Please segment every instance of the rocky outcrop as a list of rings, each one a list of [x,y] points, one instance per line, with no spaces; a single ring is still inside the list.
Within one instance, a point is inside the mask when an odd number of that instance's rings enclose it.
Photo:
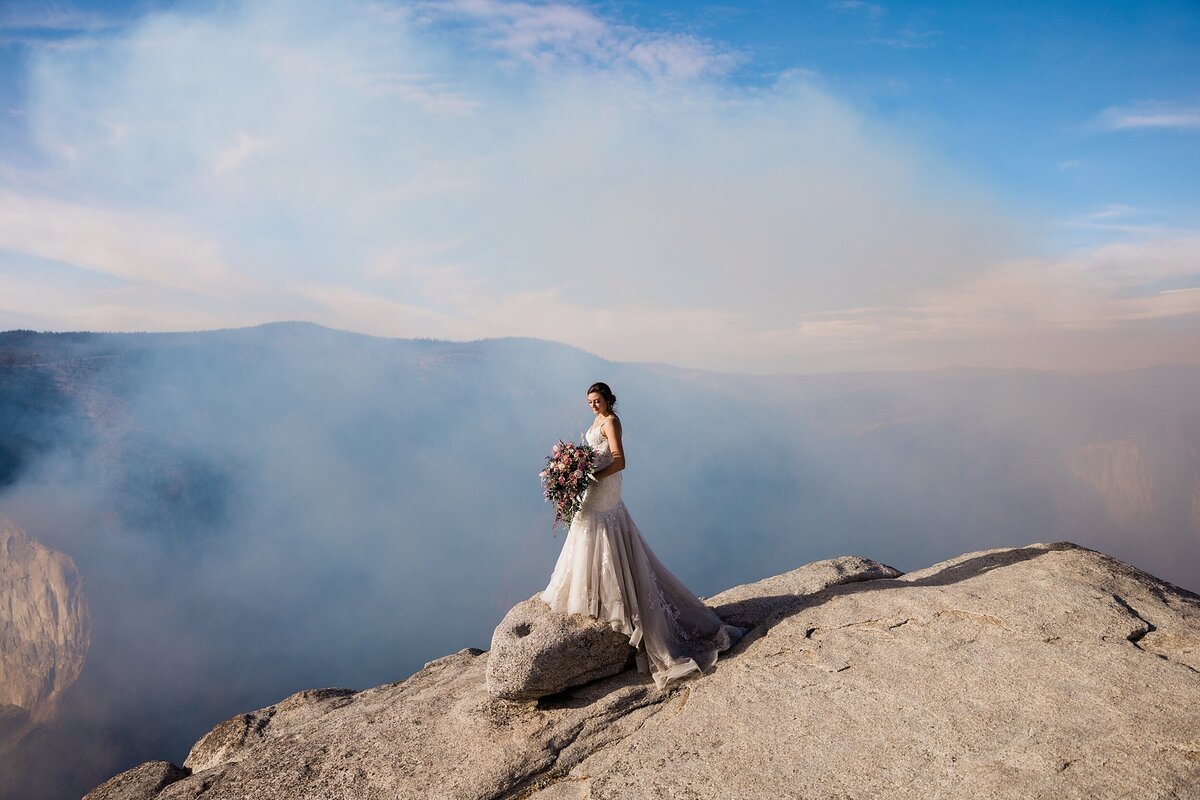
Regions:
[[[330,711],[345,706],[356,691],[342,687],[301,691],[270,707],[235,717],[220,724],[199,740],[191,749],[184,765],[189,771],[200,772],[222,764],[237,761],[243,753],[267,738],[322,716]]]
[[[605,623],[585,615],[556,613],[536,595],[511,609],[494,631],[486,668],[486,687],[493,696],[510,700],[532,700],[622,672],[635,652],[626,636]]]
[[[901,576],[901,571],[887,565],[857,556],[846,556],[812,563],[793,570],[752,583],[731,588],[705,600],[727,623],[750,628],[774,621],[794,612],[810,601],[812,596],[825,589],[839,585]]]
[[[971,553],[904,576],[866,559],[834,559],[724,592],[707,600],[724,619],[754,628],[710,672],[661,691],[633,668],[533,701],[504,701],[487,692],[487,654],[473,647],[431,662],[408,680],[355,692],[297,694],[274,707],[223,723],[193,748],[191,774],[154,792],[142,788],[88,799],[245,798],[619,798],[677,797],[1014,798],[1164,798],[1192,796],[1200,782],[1200,676],[1200,598],[1097,552],[1062,543]]]
[[[117,775],[88,794],[89,800],[121,800],[132,797],[155,797],[161,790],[187,776],[190,772],[165,761],[150,761]]]
[[[14,706],[27,712],[32,723],[46,721],[54,716],[62,693],[80,674],[90,642],[90,613],[82,589],[82,579],[72,559],[65,554],[51,550],[30,538],[12,521],[0,514],[0,707]],[[11,721],[16,718],[17,711],[2,715]]]

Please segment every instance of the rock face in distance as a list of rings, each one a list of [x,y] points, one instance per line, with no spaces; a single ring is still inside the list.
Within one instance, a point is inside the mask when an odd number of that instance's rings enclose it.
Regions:
[[[627,637],[606,623],[582,614],[564,614],[555,612],[536,595],[512,607],[494,631],[487,660],[486,687],[493,696],[510,700],[532,700],[621,672],[635,651],[629,644]]]
[[[1200,598],[1102,554],[1063,542],[970,553],[904,576],[866,559],[833,559],[721,593],[706,601],[723,616],[755,629],[720,658],[714,671],[660,691],[632,668],[540,700],[505,701],[487,692],[485,652],[470,648],[432,662],[406,680],[338,697],[324,709],[289,715],[261,711],[215,729],[193,763],[205,767],[153,794],[105,795],[105,800],[356,798],[698,798],[1173,798],[1196,797],[1200,779]]]
[[[82,579],[72,559],[65,554],[51,550],[29,537],[10,519],[0,514],[0,707],[13,706],[26,710],[32,723],[48,720],[55,715],[60,695],[80,675],[90,643],[90,613],[82,588]],[[17,712],[11,712],[5,716],[15,717]]]

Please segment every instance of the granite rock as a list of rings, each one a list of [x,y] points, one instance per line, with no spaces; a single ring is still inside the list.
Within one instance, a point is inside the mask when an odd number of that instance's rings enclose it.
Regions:
[[[188,775],[188,771],[166,761],[150,761],[115,776],[85,795],[84,800],[150,800],[159,796],[162,789]]]
[[[830,587],[863,581],[897,577],[903,573],[892,567],[860,556],[845,556],[807,564],[791,571],[725,590],[705,600],[725,622],[743,627],[753,628],[782,618],[819,599],[822,591]]]
[[[758,623],[751,633],[721,657],[715,670],[660,691],[632,668],[537,700],[506,701],[487,691],[487,654],[473,647],[431,662],[408,679],[346,695],[322,710],[289,716],[274,713],[260,736],[243,723],[211,749],[210,767],[166,786],[156,799],[275,800],[302,798],[762,798],[1193,798],[1200,783],[1200,686],[1200,597],[1100,553],[1063,542],[969,553],[904,576],[865,559],[835,559],[724,592],[707,602]]]
[[[218,765],[237,760],[241,753],[280,731],[284,731],[299,723],[318,718],[329,712],[346,704],[356,690],[343,688],[326,688],[300,691],[269,707],[234,717],[219,724],[193,745],[183,766],[195,774]]]
[[[486,687],[494,697],[511,700],[530,700],[560,692],[565,689],[619,673],[625,668],[634,652],[626,636],[605,623],[583,614],[566,614],[553,611],[539,596],[535,596],[512,607],[494,631],[487,660]]]
[[[89,607],[83,592],[81,575],[71,557],[46,547],[30,537],[10,519],[0,514],[0,680],[0,706],[14,706],[27,710],[31,725],[56,718],[61,694],[73,684],[81,672],[91,640],[91,621]]]

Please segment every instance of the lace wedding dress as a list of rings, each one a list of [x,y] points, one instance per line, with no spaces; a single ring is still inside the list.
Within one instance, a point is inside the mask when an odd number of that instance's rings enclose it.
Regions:
[[[569,613],[583,613],[606,621],[615,629],[629,636],[629,644],[637,648],[636,660],[639,672],[650,673],[658,689],[689,675],[708,672],[722,653],[744,636],[748,629],[726,624],[663,565],[649,548],[621,499],[621,471],[594,482],[584,494],[582,506],[573,519],[549,583],[540,596],[554,610]],[[586,440],[597,452],[597,471],[613,461],[608,443],[598,426],[587,432]]]

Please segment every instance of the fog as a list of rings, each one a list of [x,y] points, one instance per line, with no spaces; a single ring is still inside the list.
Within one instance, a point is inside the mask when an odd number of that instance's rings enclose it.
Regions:
[[[300,323],[190,334],[0,334],[0,510],[38,540],[76,560],[93,613],[93,642],[82,675],[64,698],[62,718],[1,758],[5,797],[75,797],[117,772],[153,758],[182,763],[189,746],[215,723],[309,687],[366,687],[404,679],[430,660],[466,647],[488,648],[492,629],[511,606],[544,588],[565,534],[554,535],[536,475],[552,442],[579,436],[591,422],[584,391],[595,380],[609,381],[617,395],[629,465],[623,477],[626,503],[654,551],[700,597],[826,557],[859,553],[908,571],[969,550],[1067,539],[1106,552],[1187,588],[1200,589],[1200,411],[1200,368],[1179,367],[1100,375],[987,370],[754,377],[606,361],[571,347],[529,339],[448,342],[373,338]]]

